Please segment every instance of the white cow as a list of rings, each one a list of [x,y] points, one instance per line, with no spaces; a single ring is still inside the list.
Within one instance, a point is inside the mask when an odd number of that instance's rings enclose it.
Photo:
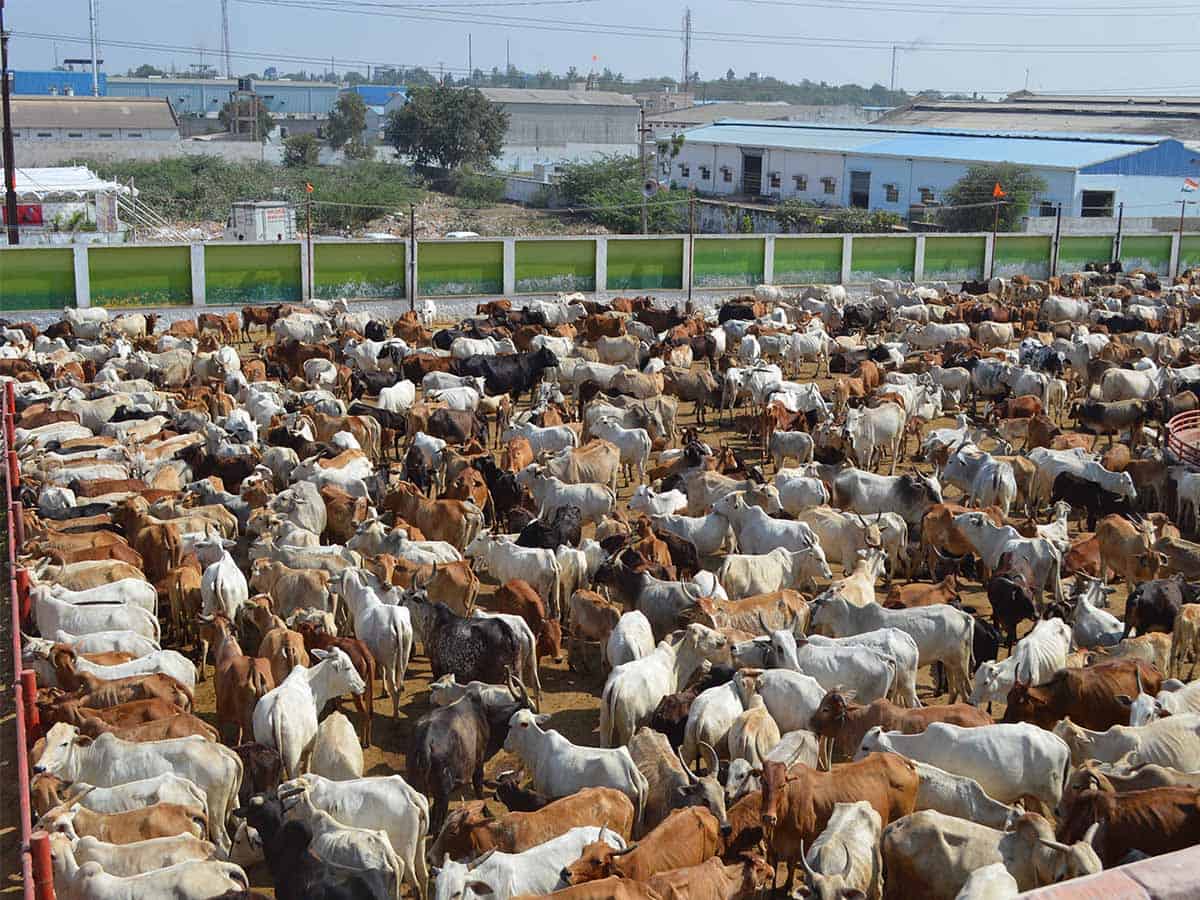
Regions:
[[[637,768],[627,748],[592,748],[574,744],[553,729],[546,731],[543,727],[549,720],[549,715],[535,715],[531,710],[519,710],[511,718],[504,748],[520,757],[531,777],[533,789],[552,799],[568,796],[586,787],[604,786],[618,790],[628,796],[634,805],[636,821],[640,824],[649,788],[645,778]]]
[[[997,460],[973,444],[968,443],[959,446],[948,459],[941,472],[941,479],[963,491],[971,505],[985,507],[995,505],[1000,507],[1004,515],[1008,516],[1017,495],[1017,485],[1012,467],[1008,462]]]
[[[919,779],[915,806],[915,810],[932,809],[942,813],[1002,830],[1011,830],[1024,812],[1023,807],[1004,804],[991,798],[973,778],[950,773],[927,763],[914,761]]]
[[[658,516],[672,515],[686,509],[688,500],[687,496],[683,492],[676,490],[661,492],[656,492],[646,485],[638,485],[629,501],[629,509],[633,512],[641,512],[653,517]]]
[[[678,752],[685,765],[694,768],[700,756],[700,744],[708,744],[720,753],[723,748],[727,749],[729,732],[738,718],[746,709],[758,686],[759,670],[744,669],[736,674],[729,682],[704,690],[693,702],[688,715],[683,742]]]
[[[89,862],[98,864],[106,874],[122,878],[138,875],[190,861],[216,859],[216,847],[212,843],[189,834],[154,838],[125,844],[106,843],[92,836],[72,839],[67,833],[57,832],[50,835],[51,845],[55,854],[70,853],[81,867]]]
[[[502,584],[514,579],[524,580],[555,609],[561,609],[560,586],[562,582],[561,569],[555,551],[541,548],[526,548],[492,536],[486,528],[465,548],[466,554],[488,571]]]
[[[626,663],[644,658],[653,652],[655,646],[651,624],[645,614],[637,609],[622,614],[610,633],[604,651],[604,659],[613,670]]]
[[[55,843],[54,864],[54,882],[56,894],[67,900],[138,900],[149,897],[169,897],[175,900],[202,900],[227,894],[239,895],[249,891],[249,880],[242,868],[234,863],[212,860],[188,860],[135,875],[120,876],[104,871],[96,861],[79,864],[69,844]]]
[[[832,578],[832,573],[819,545],[814,542],[810,547],[794,551],[779,548],[763,554],[726,554],[715,574],[729,597],[734,600],[794,587],[808,580]]]
[[[648,655],[615,668],[608,676],[602,693],[599,725],[601,741],[608,747],[627,745],[640,725],[647,724],[663,696],[681,690],[704,661],[715,662],[723,655],[728,642],[722,633],[698,624],[691,624],[684,630],[663,641]]]
[[[778,548],[793,551],[809,550],[819,545],[812,529],[803,522],[785,520],[773,518],[761,507],[748,505],[741,492],[733,492],[720,497],[713,505],[713,512],[723,516],[728,520],[736,535],[738,549],[745,554],[765,554]]]
[[[1113,472],[1102,467],[1096,459],[1081,448],[1059,451],[1046,448],[1035,448],[1029,452],[1028,458],[1038,467],[1033,491],[1037,502],[1048,502],[1055,479],[1063,472],[1069,472],[1079,478],[1093,482],[1105,490],[1133,501],[1138,497],[1129,472]]]
[[[966,728],[943,722],[933,722],[922,734],[908,735],[897,732],[885,732],[877,725],[864,736],[856,758],[861,759],[871,752],[895,752],[910,759],[928,763],[949,772],[973,778],[989,796],[1001,802],[1012,803],[1027,794],[1035,797],[1052,810],[1061,798],[1064,780],[1071,754],[1067,744],[1057,736],[1029,723],[991,725],[985,728]]]
[[[74,605],[116,603],[127,603],[139,606],[153,614],[157,614],[157,592],[154,586],[143,579],[135,578],[126,578],[85,590],[73,591],[56,584],[44,584],[36,585],[31,588],[31,597],[35,600],[44,596],[51,596],[60,601]]]
[[[611,514],[616,504],[616,496],[610,486],[592,483],[568,484],[547,473],[535,463],[528,466],[517,474],[516,479],[519,484],[528,487],[539,507],[539,517],[548,521],[558,509],[567,506],[578,506],[585,522],[596,522]]]
[[[609,417],[603,417],[594,423],[589,429],[594,436],[608,441],[619,449],[621,462],[625,468],[627,484],[632,483],[635,470],[640,484],[645,478],[647,465],[652,447],[652,442],[646,428],[625,428],[614,419]]]
[[[770,633],[770,646],[769,661],[773,667],[784,668],[810,675],[829,690],[847,689],[854,692],[859,701],[865,704],[891,695],[896,675],[895,660],[864,646],[848,646],[833,644],[811,643],[804,637],[797,638],[790,630],[775,630]]]
[[[346,781],[362,777],[364,764],[362,748],[353,725],[345,715],[335,710],[320,723],[314,741],[310,765],[311,773],[335,781]]]
[[[297,665],[282,683],[262,697],[255,706],[252,721],[255,740],[278,750],[283,761],[285,775],[291,778],[301,774],[304,761],[309,753],[318,728],[317,715],[329,700],[349,693],[360,694],[365,690],[365,684],[346,654],[337,647],[326,652],[315,648],[310,654],[318,663],[310,668]]]
[[[1011,526],[998,526],[982,512],[957,514],[952,521],[990,570],[994,571],[1005,554],[1012,554],[1026,564],[1032,573],[1033,583],[1029,587],[1034,591],[1034,600],[1040,607],[1047,582],[1049,582],[1055,601],[1062,601],[1063,595],[1060,575],[1061,553],[1053,542],[1044,538],[1024,538]]]
[[[802,857],[806,883],[818,899],[861,897],[867,900],[881,900],[883,884],[883,864],[879,845],[882,829],[882,818],[869,802],[863,800],[855,802],[837,802],[824,829]]]
[[[529,423],[511,425],[503,432],[501,439],[506,442],[518,437],[523,437],[529,440],[533,452],[536,456],[544,451],[557,452],[567,448],[577,447],[579,443],[577,433],[568,426],[555,426],[543,428]]]
[[[104,631],[130,631],[156,643],[160,640],[160,626],[158,618],[139,605],[128,603],[77,606],[48,595],[33,596],[34,612],[39,631],[43,634],[51,634],[61,631],[85,634]]]
[[[342,593],[353,621],[355,635],[367,645],[376,661],[384,686],[393,703],[393,717],[398,718],[399,702],[414,641],[412,621],[409,610],[399,603],[399,594],[395,588],[390,589],[387,603],[369,586],[362,570],[347,569],[342,578]]]
[[[34,768],[35,773],[45,772],[69,782],[83,781],[103,787],[109,787],[172,772],[190,780],[205,794],[209,818],[209,836],[225,852],[231,844],[225,824],[236,805],[243,772],[242,762],[232,750],[199,736],[141,743],[121,740],[111,733],[102,734],[94,739],[82,735],[77,727],[57,722],[46,735],[44,753]]]
[[[688,540],[694,545],[701,556],[715,555],[733,543],[729,520],[724,516],[714,511],[702,516],[672,515],[653,515],[652,520],[655,527]]]
[[[202,808],[208,815],[206,794],[190,780],[169,771],[158,775],[133,781],[110,787],[100,787],[84,782],[74,782],[63,793],[64,802],[77,804],[96,813],[114,813],[130,811],[159,803],[171,803]]]
[[[1011,655],[1015,662],[1014,678],[1026,685],[1039,685],[1047,683],[1057,671],[1067,667],[1067,656],[1071,649],[1072,641],[1071,627],[1057,617],[1039,621],[1029,633],[1019,641]]]
[[[1129,754],[1126,765],[1157,764],[1184,772],[1200,772],[1200,714],[1186,713],[1155,720],[1143,726],[1114,726],[1102,732],[1088,730],[1077,725],[1067,717],[1055,725],[1054,734],[1061,738],[1070,749],[1072,763],[1079,764],[1088,758],[1104,762],[1114,762]]]

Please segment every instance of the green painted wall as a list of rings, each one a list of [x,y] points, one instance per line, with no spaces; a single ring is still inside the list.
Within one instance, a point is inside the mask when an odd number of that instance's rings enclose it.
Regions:
[[[924,268],[924,280],[962,281],[980,279],[984,273],[987,239],[983,236],[957,237],[930,235],[925,237]]]
[[[314,269],[315,295],[320,298],[401,298],[405,296],[406,259],[406,245],[402,242],[340,243],[318,243],[314,245]]]
[[[1077,235],[1060,237],[1057,272],[1061,274],[1080,271],[1087,262],[1107,262],[1111,260],[1113,238],[1108,236],[1088,236]]]
[[[1180,245],[1178,270],[1181,274],[1186,269],[1200,267],[1200,235],[1185,235],[1181,237]]]
[[[499,242],[462,241],[441,243],[419,243],[417,255],[417,274],[420,294],[425,296],[434,295],[458,295],[497,294],[503,291],[503,244]]]
[[[301,248],[299,244],[207,244],[205,248],[206,292],[206,304],[227,304],[299,302],[302,298]]]
[[[760,239],[695,238],[693,256],[694,273],[693,284],[700,287],[752,287],[762,283],[764,270],[765,241]]]
[[[1009,277],[1019,274],[1026,274],[1035,279],[1043,279],[1049,276],[1052,238],[1048,236],[998,235],[994,251],[993,272],[996,277]]]
[[[607,290],[636,290],[681,289],[683,285],[683,239],[633,240],[620,240],[610,239],[607,243]]]
[[[1139,267],[1151,272],[1166,274],[1169,268],[1172,239],[1170,235],[1124,236],[1121,242],[1120,258],[1126,271]]]
[[[0,311],[21,310],[57,309],[75,305],[75,289],[73,250],[69,248],[29,248],[0,251]]]
[[[914,272],[915,248],[916,242],[915,237],[855,237],[852,243],[851,282],[864,282],[877,278],[900,279],[912,279]]]
[[[591,240],[527,241],[517,240],[515,250],[515,288],[518,293],[591,292],[595,290],[595,264],[596,242]]]
[[[775,240],[773,279],[775,284],[835,283],[840,282],[843,241],[841,237],[786,238],[778,236]]]
[[[162,247],[132,246],[91,246],[88,251],[90,296],[92,305],[111,307],[143,307],[177,305],[188,305],[192,302],[190,247],[186,245]]]

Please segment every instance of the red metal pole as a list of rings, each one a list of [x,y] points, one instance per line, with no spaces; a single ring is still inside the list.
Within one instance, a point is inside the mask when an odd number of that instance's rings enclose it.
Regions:
[[[20,469],[17,454],[15,450],[10,449],[8,452],[9,478],[12,491],[15,492],[19,484],[20,478]]]
[[[30,593],[31,582],[28,570],[22,567],[14,571],[15,595],[18,601],[18,607],[20,614],[20,624],[27,622],[31,614]]]
[[[37,704],[37,687],[36,672],[29,670],[21,671],[20,676],[25,713],[27,743],[31,747],[36,740],[42,736],[39,710]]]
[[[39,829],[31,835],[30,841],[33,863],[33,872],[36,896],[37,900],[55,900],[55,895],[53,879],[53,870],[49,840],[49,834]]]
[[[17,551],[23,550],[25,542],[23,511],[23,503],[17,500],[13,500],[10,506],[13,529],[13,534],[15,538]]]

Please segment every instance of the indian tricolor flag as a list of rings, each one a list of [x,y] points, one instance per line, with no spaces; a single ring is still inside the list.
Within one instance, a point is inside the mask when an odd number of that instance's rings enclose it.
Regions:
[[[1182,190],[1184,192],[1194,192],[1200,189],[1200,180],[1188,177],[1184,178]]]

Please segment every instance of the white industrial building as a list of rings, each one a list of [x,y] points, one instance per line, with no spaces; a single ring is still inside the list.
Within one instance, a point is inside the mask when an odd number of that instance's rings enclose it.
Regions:
[[[1130,135],[1016,133],[879,126],[727,120],[687,131],[679,154],[662,177],[705,195],[745,199],[800,199],[818,205],[891,211],[906,217],[912,207],[941,204],[946,191],[975,164],[1010,162],[1029,167],[1046,182],[1046,190],[1033,199],[1030,215],[1052,216],[1060,205],[1065,216],[1112,216],[1122,202],[1129,216],[1179,215],[1181,200],[1200,196],[1183,192],[1200,174],[1200,146],[1158,136]]]
[[[170,103],[164,98],[75,96],[16,96],[11,99],[14,138],[19,141],[65,142],[76,141],[178,141],[180,136],[178,121]]]

